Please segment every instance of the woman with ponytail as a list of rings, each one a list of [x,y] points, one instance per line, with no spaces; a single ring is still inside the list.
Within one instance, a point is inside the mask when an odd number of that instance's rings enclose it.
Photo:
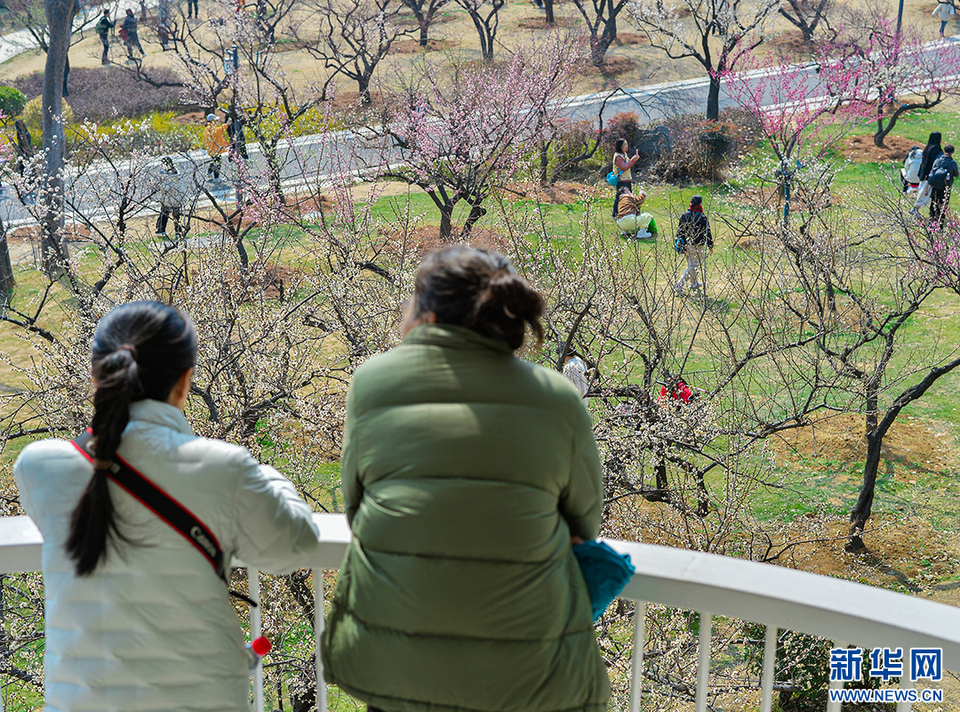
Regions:
[[[504,256],[460,246],[429,253],[417,273],[413,295],[404,312],[402,345],[368,361],[355,373],[348,396],[342,458],[344,500],[353,535],[341,569],[322,649],[327,679],[379,711],[402,712],[602,712],[609,697],[607,676],[594,635],[589,595],[570,544],[598,536],[602,501],[602,468],[581,394],[562,376],[514,357],[528,331],[542,340],[543,297],[521,279]]]
[[[92,343],[93,407],[88,456],[69,441],[53,439],[30,444],[13,467],[22,505],[43,533],[43,568],[45,591],[45,711],[88,710],[99,712],[248,711],[249,672],[242,634],[224,582],[210,564],[182,535],[110,478],[111,465],[120,458],[192,513],[216,538],[228,563],[233,556],[252,566],[277,573],[312,564],[319,537],[310,511],[291,484],[272,468],[258,464],[242,447],[194,436],[183,414],[198,349],[193,325],[184,313],[156,302],[136,302],[115,308],[102,319]]]

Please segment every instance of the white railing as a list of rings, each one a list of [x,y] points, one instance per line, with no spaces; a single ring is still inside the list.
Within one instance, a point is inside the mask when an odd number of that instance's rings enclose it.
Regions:
[[[846,581],[755,562],[654,545],[609,541],[617,550],[630,555],[637,571],[621,597],[636,602],[640,611],[650,602],[700,613],[696,712],[706,711],[709,688],[710,644],[713,615],[720,615],[764,624],[766,629],[761,686],[761,712],[770,712],[772,707],[775,658],[778,628],[799,631],[835,641],[838,647],[850,645],[873,648],[942,648],[943,669],[960,670],[960,608]],[[42,538],[29,517],[1,517],[0,522],[0,573],[31,572],[40,570]],[[317,666],[317,680],[324,679],[318,645],[324,628],[322,577],[316,572],[339,567],[351,534],[343,515],[317,514],[316,519],[324,542],[314,566]],[[644,629],[644,616],[636,614],[633,641],[630,712],[640,712],[641,705]],[[263,682],[259,671],[254,681],[255,711],[263,710]],[[255,600],[259,597],[259,573],[249,569],[250,593]],[[260,634],[259,608],[251,608],[251,630],[254,637]],[[317,709],[326,711],[326,688],[322,683],[317,686]],[[911,710],[910,702],[898,702],[897,712]],[[912,687],[907,674],[902,675],[902,690]],[[828,705],[827,712],[839,711],[839,702]]]

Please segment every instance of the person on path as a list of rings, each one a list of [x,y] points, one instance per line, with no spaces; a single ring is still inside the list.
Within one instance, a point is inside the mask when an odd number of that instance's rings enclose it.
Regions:
[[[32,137],[27,127],[22,119],[16,119],[14,123],[15,133],[16,138],[13,146],[17,156],[16,170],[21,177],[25,175],[30,161],[34,158],[35,152],[32,143]]]
[[[615,196],[618,196],[622,187],[632,188],[632,175],[631,170],[639,159],[639,153],[635,150],[633,157],[628,157],[628,143],[626,139],[621,138],[616,141],[613,162],[613,170],[618,176],[618,182],[615,188],[616,189]],[[617,202],[615,199],[612,217],[616,219],[617,215]]]
[[[687,260],[687,267],[682,276],[674,288],[678,294],[683,294],[684,284],[689,281],[691,290],[699,290],[702,286],[698,279],[698,271],[704,263],[707,257],[712,254],[714,246],[711,229],[707,217],[703,212],[701,195],[694,195],[691,200],[689,208],[679,219],[677,234],[676,249],[684,254]]]
[[[944,32],[949,20],[954,16],[956,11],[953,3],[946,0],[942,0],[933,11],[932,15],[940,20],[939,36],[944,38]]]
[[[341,471],[346,514],[353,534],[342,565],[321,649],[326,680],[369,705],[368,710],[512,712],[606,712],[610,686],[594,633],[589,594],[570,544],[598,536],[603,502],[602,465],[592,431],[591,418],[577,389],[562,374],[516,358],[528,328],[542,339],[543,298],[516,273],[505,256],[459,245],[428,254],[418,270],[412,298],[404,308],[401,345],[367,361],[355,372],[347,397]]]
[[[206,116],[207,124],[204,130],[204,141],[206,150],[210,160],[207,171],[208,177],[212,175],[214,181],[220,182],[220,173],[222,165],[222,154],[229,148],[229,140],[226,124],[219,122],[215,113],[211,113]]]
[[[243,447],[194,435],[183,413],[196,361],[197,345],[194,326],[184,312],[156,302],[133,302],[114,308],[101,320],[92,341],[93,412],[88,445],[50,438],[29,444],[15,461],[14,474],[22,506],[43,535],[45,711],[77,710],[176,710],[180,712],[249,712],[249,666],[242,632],[224,580],[206,556],[178,530],[115,482],[113,467],[120,459],[192,513],[218,542],[226,563],[238,558],[252,567],[280,574],[315,564],[320,538],[311,511],[291,483],[272,467],[259,464]]]
[[[927,144],[924,149],[918,176],[920,180],[917,197],[913,207],[909,212],[914,215],[918,214],[920,208],[925,207],[930,201],[932,192],[928,182],[928,177],[935,161],[942,153],[941,142],[942,138],[940,132],[932,132],[929,136]]]
[[[138,21],[132,9],[128,8],[126,11],[126,16],[123,21],[121,27],[123,35],[123,40],[127,50],[128,59],[134,59],[133,50],[135,47],[141,54],[141,56],[146,56],[138,37]]]
[[[178,241],[183,237],[185,230],[181,224],[182,214],[183,191],[181,185],[181,177],[175,166],[172,157],[166,156],[161,159],[161,169],[157,186],[157,192],[160,205],[160,211],[156,223],[156,236],[165,238],[169,217],[173,215],[175,234]]]
[[[116,25],[115,21],[111,21],[109,15],[109,9],[104,9],[101,18],[96,24],[95,29],[101,41],[103,49],[101,61],[102,66],[110,64],[109,55],[109,33]]]
[[[948,144],[943,148],[943,152],[933,165],[928,179],[932,190],[930,206],[930,221],[941,227],[943,219],[948,207],[954,178],[960,175],[957,162],[953,159],[954,145]]]

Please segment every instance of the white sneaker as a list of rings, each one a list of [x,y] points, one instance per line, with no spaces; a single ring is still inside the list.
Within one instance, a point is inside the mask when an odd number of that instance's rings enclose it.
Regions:
[[[908,214],[915,216],[919,214],[918,208],[915,206],[908,211]]]
[[[683,293],[682,283],[677,283],[679,284],[674,285],[673,289],[676,294],[682,296],[684,292]]]

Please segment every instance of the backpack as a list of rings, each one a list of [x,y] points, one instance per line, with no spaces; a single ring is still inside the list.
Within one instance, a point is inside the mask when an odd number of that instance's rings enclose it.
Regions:
[[[680,254],[685,253],[686,243],[687,245],[685,234],[681,234],[676,237],[674,247],[675,251]]]
[[[99,35],[106,35],[110,28],[109,22],[105,17],[101,17],[98,23],[96,24],[95,29]]]
[[[928,177],[928,183],[933,187],[941,189],[946,188],[947,182],[952,174],[945,166],[945,164],[938,162],[932,170]]]

